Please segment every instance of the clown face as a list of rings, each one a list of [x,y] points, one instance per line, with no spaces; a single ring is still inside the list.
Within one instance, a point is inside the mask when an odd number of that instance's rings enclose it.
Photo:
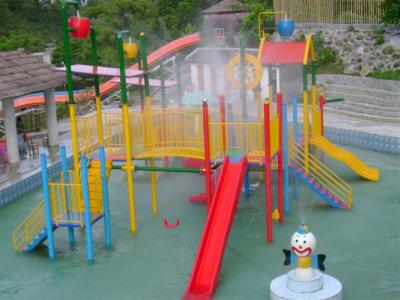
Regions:
[[[314,235],[310,232],[302,232],[297,231],[292,235],[291,242],[291,251],[293,251],[295,255],[302,257],[309,256],[312,254],[316,246],[316,239]]]

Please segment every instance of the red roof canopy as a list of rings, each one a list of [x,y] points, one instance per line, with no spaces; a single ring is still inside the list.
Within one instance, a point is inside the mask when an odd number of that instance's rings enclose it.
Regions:
[[[263,65],[272,64],[302,64],[303,62],[306,45],[306,41],[300,41],[298,42],[265,42],[263,47],[261,57],[261,62]]]

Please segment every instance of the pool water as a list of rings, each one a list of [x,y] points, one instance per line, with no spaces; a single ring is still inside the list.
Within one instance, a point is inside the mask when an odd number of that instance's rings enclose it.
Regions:
[[[147,178],[141,175],[135,180],[138,232],[134,237],[129,230],[129,217],[126,180],[119,171],[113,172],[109,182],[113,247],[109,249],[104,248],[104,230],[102,220],[94,226],[95,263],[91,265],[86,264],[86,251],[83,231],[76,230],[77,247],[69,248],[67,229],[55,230],[56,261],[49,261],[45,245],[30,254],[17,255],[13,252],[11,241],[13,230],[36,203],[41,193],[38,189],[0,210],[0,299],[180,299],[184,293],[189,279],[206,216],[204,205],[188,203],[189,195],[201,192],[204,188],[203,177],[193,174],[161,174],[158,181],[159,213],[157,217],[151,217],[150,188]],[[350,147],[346,147],[367,163],[381,169],[381,181],[369,182],[361,179],[350,170],[338,163],[325,158],[328,164],[353,186],[353,210],[332,209],[304,186],[300,186],[300,200],[291,200],[291,211],[282,225],[274,223],[274,241],[271,245],[265,243],[265,191],[262,184],[249,199],[241,198],[234,224],[228,241],[215,299],[268,299],[270,280],[286,272],[291,268],[283,266],[283,248],[288,248],[291,235],[297,228],[301,219],[306,221],[318,239],[317,252],[327,254],[326,266],[327,272],[341,281],[344,289],[344,299],[400,299],[400,166],[397,156]],[[180,225],[175,229],[165,229],[162,224],[165,217],[172,223],[179,217]]]

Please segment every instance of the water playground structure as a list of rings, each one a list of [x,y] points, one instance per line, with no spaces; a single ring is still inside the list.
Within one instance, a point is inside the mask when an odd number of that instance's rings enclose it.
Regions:
[[[280,224],[290,209],[289,177],[294,177],[294,196],[298,197],[298,181],[302,182],[330,206],[337,208],[352,208],[352,187],[312,153],[311,146],[344,163],[365,179],[379,180],[379,171],[366,165],[351,153],[335,145],[324,137],[323,113],[324,97],[317,97],[316,78],[316,60],[311,33],[303,42],[272,42],[262,33],[256,64],[267,66],[268,85],[263,87],[245,80],[261,76],[247,76],[246,56],[243,46],[237,62],[241,79],[231,86],[245,92],[246,86],[254,84],[259,112],[255,118],[234,112],[221,94],[218,109],[211,109],[205,98],[200,108],[182,106],[178,98],[178,106],[168,106],[164,96],[159,107],[152,104],[151,87],[161,88],[162,96],[167,85],[178,87],[178,97],[182,97],[178,70],[177,81],[167,82],[162,75],[159,79],[150,79],[150,68],[181,49],[201,43],[201,35],[196,33],[173,41],[147,56],[146,37],[143,32],[138,36],[139,46],[134,45],[127,32],[121,31],[117,37],[119,69],[102,67],[97,65],[96,33],[89,20],[78,15],[67,20],[67,8],[70,4],[78,11],[77,1],[62,1],[62,15],[65,56],[65,67],[56,69],[66,73],[71,128],[73,167],[69,169],[64,146],[59,147],[63,170],[58,179],[49,181],[45,154],[41,153],[43,198],[15,230],[13,236],[14,249],[18,252],[30,252],[47,239],[49,258],[55,259],[54,233],[58,227],[67,227],[70,245],[75,245],[74,229],[85,228],[88,262],[94,262],[92,226],[100,220],[104,219],[105,245],[112,246],[108,189],[107,181],[113,169],[124,172],[127,178],[127,190],[131,233],[137,232],[134,179],[136,172],[149,172],[151,192],[151,209],[154,216],[158,215],[157,183],[156,172],[183,172],[201,174],[205,181],[205,192],[199,195],[193,195],[192,200],[205,202],[208,215],[184,299],[210,299],[216,288],[226,245],[243,186],[246,196],[250,194],[249,171],[262,173],[266,194],[266,242],[273,242],[273,211]],[[285,102],[278,82],[274,96],[268,68],[284,64],[303,64],[303,70],[303,121],[303,125],[299,124],[297,98],[293,97],[292,103]],[[73,73],[93,76],[94,82],[93,94],[96,104],[96,113],[88,116],[76,117],[72,78]],[[71,65],[70,38],[88,38],[92,41],[92,65]],[[101,95],[120,86],[122,112],[102,112]],[[127,84],[144,88],[143,104],[139,110],[128,109]],[[179,168],[157,163],[170,157],[184,158],[188,162]],[[274,207],[271,183],[274,174],[278,183],[276,208]],[[170,229],[180,226],[178,218],[174,223],[164,219],[164,226]],[[290,20],[283,20],[280,26],[289,36]],[[124,60],[137,58],[137,63],[126,69]],[[261,89],[267,89],[269,95],[266,102],[261,99]],[[311,92],[309,91],[308,72],[311,66]],[[100,85],[99,76],[112,78]],[[136,162],[145,160],[145,165]],[[309,111],[309,101],[311,105],[311,117]]]

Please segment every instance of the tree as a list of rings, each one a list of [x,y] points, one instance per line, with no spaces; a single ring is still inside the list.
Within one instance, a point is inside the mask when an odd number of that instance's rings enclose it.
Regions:
[[[398,0],[385,0],[382,4],[382,8],[383,14],[381,18],[382,22],[386,24],[395,24],[400,25],[400,1]]]

